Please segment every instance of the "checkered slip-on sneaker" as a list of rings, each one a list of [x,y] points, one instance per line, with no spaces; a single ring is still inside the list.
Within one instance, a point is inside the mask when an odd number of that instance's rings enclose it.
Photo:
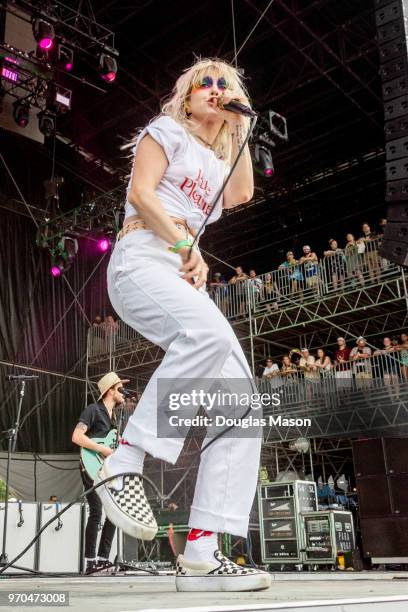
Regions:
[[[271,584],[271,576],[266,572],[252,568],[238,565],[226,557],[217,549],[214,553],[214,559],[209,562],[194,562],[186,560],[182,554],[178,556],[176,564],[176,585],[177,591],[203,591],[201,592],[210,591],[214,592],[223,591],[248,591],[263,590],[269,588]]]
[[[143,484],[143,478],[138,474],[131,474],[133,475],[117,478],[97,488],[96,491],[104,507],[106,515],[111,522],[127,534],[135,538],[145,540],[151,540],[155,537],[158,527],[149,503],[146,497]],[[97,473],[95,480],[95,485],[111,475],[105,462]]]
[[[96,560],[92,561],[88,561],[85,571],[86,575],[93,575],[110,574],[114,572],[115,566],[114,564],[107,560]]]

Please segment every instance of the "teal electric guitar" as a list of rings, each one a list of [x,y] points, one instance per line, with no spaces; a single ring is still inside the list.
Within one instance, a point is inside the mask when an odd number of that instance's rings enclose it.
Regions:
[[[91,480],[94,481],[97,473],[102,465],[105,457],[95,451],[85,448],[81,448],[80,454],[82,463]],[[92,438],[92,440],[99,444],[115,449],[117,445],[117,429],[112,429],[105,438]]]

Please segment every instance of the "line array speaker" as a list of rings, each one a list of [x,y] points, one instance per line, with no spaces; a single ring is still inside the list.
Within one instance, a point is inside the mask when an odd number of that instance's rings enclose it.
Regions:
[[[380,63],[380,72],[382,80],[382,92],[384,107],[386,163],[386,201],[388,202],[387,219],[380,252],[383,257],[400,265],[408,266],[408,55],[407,50],[408,0],[375,0],[375,14]]]

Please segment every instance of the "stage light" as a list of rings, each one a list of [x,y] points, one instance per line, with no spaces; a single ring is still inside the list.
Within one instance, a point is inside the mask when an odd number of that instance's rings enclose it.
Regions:
[[[13,104],[13,116],[14,120],[19,127],[26,127],[29,122],[30,107],[28,103],[20,100],[16,100]]]
[[[74,54],[72,49],[61,43],[57,47],[57,56],[58,62],[61,67],[68,72],[72,71],[73,67],[74,59]]]
[[[116,78],[118,67],[117,69],[117,64],[116,60],[112,57],[103,53],[100,55],[99,66],[99,72],[103,80],[109,83],[113,82]]]
[[[48,110],[44,110],[39,113],[38,112],[39,128],[40,132],[44,134],[47,138],[48,137],[55,133],[56,126],[55,115]]]
[[[50,272],[53,277],[58,277],[60,276],[62,272],[59,266],[56,265],[52,265]]]
[[[108,239],[107,238],[103,238],[99,240],[97,244],[98,248],[101,252],[105,252],[109,249],[110,245],[110,243]]]
[[[262,175],[267,178],[271,178],[274,174],[274,168],[272,156],[270,149],[263,145],[259,144],[255,145],[254,160],[254,166],[256,171]]]
[[[63,236],[58,241],[55,248],[50,249],[51,255],[51,261],[52,265],[51,269],[51,273],[54,277],[59,276],[69,270],[74,261],[78,251],[78,241],[70,236]]]
[[[33,34],[35,39],[38,44],[39,48],[44,51],[49,51],[53,46],[55,35],[54,27],[43,19],[38,18],[33,21]]]

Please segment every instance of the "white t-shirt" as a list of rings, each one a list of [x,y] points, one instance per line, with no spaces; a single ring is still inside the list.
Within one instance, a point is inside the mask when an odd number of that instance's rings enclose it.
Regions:
[[[212,150],[200,144],[184,127],[168,116],[161,116],[145,127],[138,137],[134,149],[135,153],[141,140],[147,133],[163,147],[169,164],[156,190],[156,194],[166,211],[169,215],[184,220],[191,229],[197,231],[211,208],[211,204],[215,195],[220,189],[229,169],[224,161],[217,158]],[[220,218],[222,211],[222,196],[210,217],[209,224]],[[126,201],[125,208],[125,218],[138,213],[133,205]],[[127,190],[129,192],[132,178],[131,176]]]
[[[272,374],[276,372],[279,372],[279,366],[276,364],[274,364],[270,367],[265,367],[264,369],[263,376],[268,376],[266,375]]]

